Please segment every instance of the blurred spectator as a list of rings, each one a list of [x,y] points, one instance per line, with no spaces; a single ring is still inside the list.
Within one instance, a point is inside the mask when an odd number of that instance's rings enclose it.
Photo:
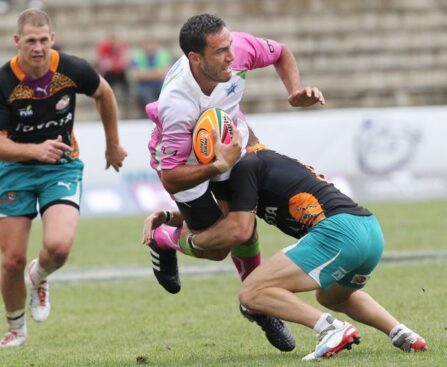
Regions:
[[[153,40],[148,40],[144,45],[144,47],[136,51],[133,55],[131,65],[132,75],[136,82],[138,102],[143,112],[146,104],[157,100],[161,91],[164,78],[171,64],[171,56],[166,49],[162,48]]]
[[[126,73],[128,62],[127,54],[128,48],[127,43],[119,39],[115,34],[111,34],[104,40],[97,44],[97,62],[96,67],[98,71],[107,81],[114,90],[116,86],[120,86],[126,95],[128,91],[128,83]]]
[[[10,0],[0,0],[0,14],[4,14],[5,13],[9,10],[10,6]]]

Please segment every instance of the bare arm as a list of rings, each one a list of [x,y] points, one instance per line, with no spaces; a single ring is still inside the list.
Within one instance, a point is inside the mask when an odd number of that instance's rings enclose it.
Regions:
[[[148,245],[152,237],[152,231],[164,224],[175,227],[179,227],[183,225],[183,217],[179,211],[158,211],[149,215],[145,220],[143,230],[142,244]]]
[[[296,60],[291,50],[286,45],[282,45],[282,50],[281,55],[275,66],[277,72],[284,84],[289,95],[288,100],[290,105],[294,107],[305,107],[313,105],[317,103],[324,105],[325,101],[324,97],[321,91],[317,88],[306,87],[302,88],[301,83],[300,74]]]
[[[31,160],[36,160],[47,163],[55,163],[64,155],[65,151],[70,151],[73,149],[62,142],[62,138],[60,135],[55,139],[49,139],[39,144],[27,143],[17,143],[8,138],[0,132],[0,161],[17,162]]]
[[[228,144],[222,144],[218,139],[216,142],[216,158],[214,162],[202,165],[181,165],[169,170],[162,170],[161,175],[161,180],[165,190],[172,194],[189,189],[217,175],[225,172],[235,164],[241,155],[242,151],[242,145],[240,132],[237,128],[233,127],[233,136],[232,141]]]
[[[97,108],[103,124],[106,138],[106,170],[111,166],[118,172],[127,154],[124,148],[119,144],[118,121],[118,112],[116,99],[110,86],[101,76],[100,79],[100,83],[98,88],[92,96],[95,100]]]
[[[251,212],[230,212],[226,217],[204,231],[192,236],[192,239],[195,247],[202,250],[207,250],[230,249],[247,241],[251,238],[254,230],[255,220],[255,213]]]

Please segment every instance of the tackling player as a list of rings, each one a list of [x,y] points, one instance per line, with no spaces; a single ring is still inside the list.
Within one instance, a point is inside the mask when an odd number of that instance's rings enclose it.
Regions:
[[[313,328],[317,333],[319,341],[314,351],[302,359],[307,360],[327,358],[344,349],[350,349],[353,343],[358,343],[360,339],[359,331],[349,323],[338,320],[329,314],[324,313],[296,297],[293,293],[315,290],[317,299],[322,305],[337,312],[343,312],[355,320],[371,326],[389,335],[393,345],[406,352],[426,350],[427,345],[424,339],[398,321],[369,295],[361,290],[370,278],[382,255],[384,242],[380,225],[374,216],[338,190],[310,167],[288,157],[260,147],[247,154],[233,167],[229,182],[231,199],[229,214],[215,225],[197,234],[190,234],[186,241],[182,238],[179,244],[186,253],[217,250],[222,251],[227,250],[249,238],[255,227],[256,215],[285,233],[299,239],[297,243],[282,250],[257,268],[243,281],[239,295],[241,306]],[[153,222],[146,227],[145,235],[150,236],[149,232],[157,223]]]

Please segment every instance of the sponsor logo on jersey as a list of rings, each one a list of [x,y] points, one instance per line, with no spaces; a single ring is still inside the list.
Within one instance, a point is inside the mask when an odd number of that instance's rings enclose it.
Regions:
[[[277,219],[277,212],[278,208],[276,207],[265,207],[264,219],[268,224],[272,225],[276,225]]]
[[[54,121],[54,120],[36,124],[37,125],[30,125],[22,123],[19,123],[14,131],[19,132],[27,133],[29,132],[40,131],[55,127],[61,127],[67,124],[74,119],[72,113],[68,113],[68,114],[57,121]]]
[[[351,282],[351,283],[359,285],[365,285],[370,278],[371,276],[370,274],[366,275],[355,274],[352,279]]]
[[[42,87],[38,86],[35,89],[36,92],[44,94],[46,96],[48,95],[47,88],[48,88],[48,84]]]
[[[65,110],[69,105],[70,101],[70,99],[69,95],[65,95],[57,102],[55,107],[57,111]]]
[[[29,105],[25,108],[23,108],[18,110],[20,118],[21,117],[29,117],[33,116],[34,112],[33,114],[32,106],[30,105]]]

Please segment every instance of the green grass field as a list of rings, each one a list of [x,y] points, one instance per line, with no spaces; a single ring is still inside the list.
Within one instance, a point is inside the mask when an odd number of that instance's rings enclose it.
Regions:
[[[236,275],[223,275],[207,278],[183,278],[182,291],[177,295],[169,295],[153,280],[142,280],[65,284],[57,283],[52,286],[52,315],[46,323],[36,324],[28,317],[29,341],[26,347],[13,350],[0,350],[0,367],[102,366],[250,366],[292,366],[304,364],[300,359],[312,349],[316,340],[313,331],[301,326],[292,325],[297,342],[297,349],[290,353],[280,353],[268,344],[257,326],[249,323],[239,315],[237,295],[239,281]],[[418,263],[405,263],[379,266],[366,290],[402,321],[422,334],[430,344],[430,352],[406,355],[393,347],[386,336],[371,328],[356,324],[362,333],[362,343],[350,352],[343,352],[333,359],[321,363],[330,366],[445,366],[447,358],[446,340],[447,332],[447,281],[445,276],[446,262]],[[66,268],[125,266],[150,266],[150,258],[140,241],[143,217],[126,218],[83,219],[80,224],[78,238]],[[386,249],[395,251],[416,250],[446,250],[447,229],[443,222],[447,215],[447,202],[404,204],[376,204],[368,206],[379,218],[383,226],[387,243]],[[259,228],[265,257],[294,241],[273,228],[262,224]],[[40,222],[35,222],[30,249],[30,258],[36,254],[40,245]],[[190,260],[182,256],[181,263],[209,263],[204,260]],[[303,298],[314,304],[313,294],[304,294]],[[1,332],[7,330],[4,323]]]

